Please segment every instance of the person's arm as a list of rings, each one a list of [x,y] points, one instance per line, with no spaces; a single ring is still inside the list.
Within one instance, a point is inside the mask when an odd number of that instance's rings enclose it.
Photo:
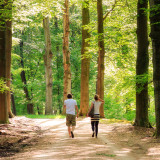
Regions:
[[[79,106],[75,105],[76,109],[77,117],[78,119],[78,107]]]
[[[88,114],[93,107],[93,102],[91,102],[91,106],[87,114],[87,116],[88,118]]]
[[[97,99],[101,102],[102,102],[103,105],[104,101],[104,100],[101,99],[101,98]]]
[[[63,108],[66,109],[66,101],[64,101],[64,105]]]

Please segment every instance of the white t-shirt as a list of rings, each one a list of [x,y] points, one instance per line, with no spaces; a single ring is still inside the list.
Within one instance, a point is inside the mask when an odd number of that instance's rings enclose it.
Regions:
[[[64,101],[64,105],[66,105],[66,114],[70,114],[75,115],[75,105],[77,105],[77,104],[76,100],[72,99],[68,99]]]
[[[102,103],[101,101],[95,101],[93,102],[94,106],[94,114],[100,114],[99,111],[99,109]]]

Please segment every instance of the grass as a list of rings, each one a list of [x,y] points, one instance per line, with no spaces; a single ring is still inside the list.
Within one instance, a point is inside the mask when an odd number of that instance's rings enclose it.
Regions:
[[[25,117],[35,119],[64,119],[65,117],[65,115],[25,115]]]
[[[105,124],[118,123],[123,123],[126,124],[131,123],[133,122],[126,120],[113,119],[115,118],[111,119],[101,119],[100,122]]]
[[[117,155],[111,154],[99,153],[95,154],[97,155],[110,157],[115,157]]]

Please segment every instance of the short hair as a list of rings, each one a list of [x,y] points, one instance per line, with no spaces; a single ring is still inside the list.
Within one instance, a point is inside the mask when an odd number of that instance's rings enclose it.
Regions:
[[[72,98],[72,94],[68,94],[67,97],[68,98]]]
[[[95,100],[98,100],[99,98],[100,97],[96,94],[94,97]]]

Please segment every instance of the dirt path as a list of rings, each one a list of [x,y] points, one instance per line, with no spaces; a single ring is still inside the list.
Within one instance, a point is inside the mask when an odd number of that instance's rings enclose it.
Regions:
[[[75,132],[75,138],[69,138],[68,135],[67,130],[64,119],[54,120],[47,119],[39,120],[35,120],[35,124],[41,126],[43,134],[36,145],[26,147],[22,152],[18,153],[11,157],[0,158],[3,160],[10,160],[14,159],[19,160],[49,160],[47,159],[56,160],[90,160],[88,159],[97,160],[108,160],[112,159],[117,160],[141,160],[160,159],[160,154],[149,154],[148,149],[140,147],[139,148],[135,146],[131,146],[125,143],[122,138],[123,142],[117,139],[116,140],[112,138],[113,129],[116,128],[112,125],[100,124],[99,127],[99,133],[98,138],[92,138],[91,135],[90,118],[81,119],[83,118],[78,118],[77,122],[77,126]],[[117,144],[117,141],[122,142]]]

